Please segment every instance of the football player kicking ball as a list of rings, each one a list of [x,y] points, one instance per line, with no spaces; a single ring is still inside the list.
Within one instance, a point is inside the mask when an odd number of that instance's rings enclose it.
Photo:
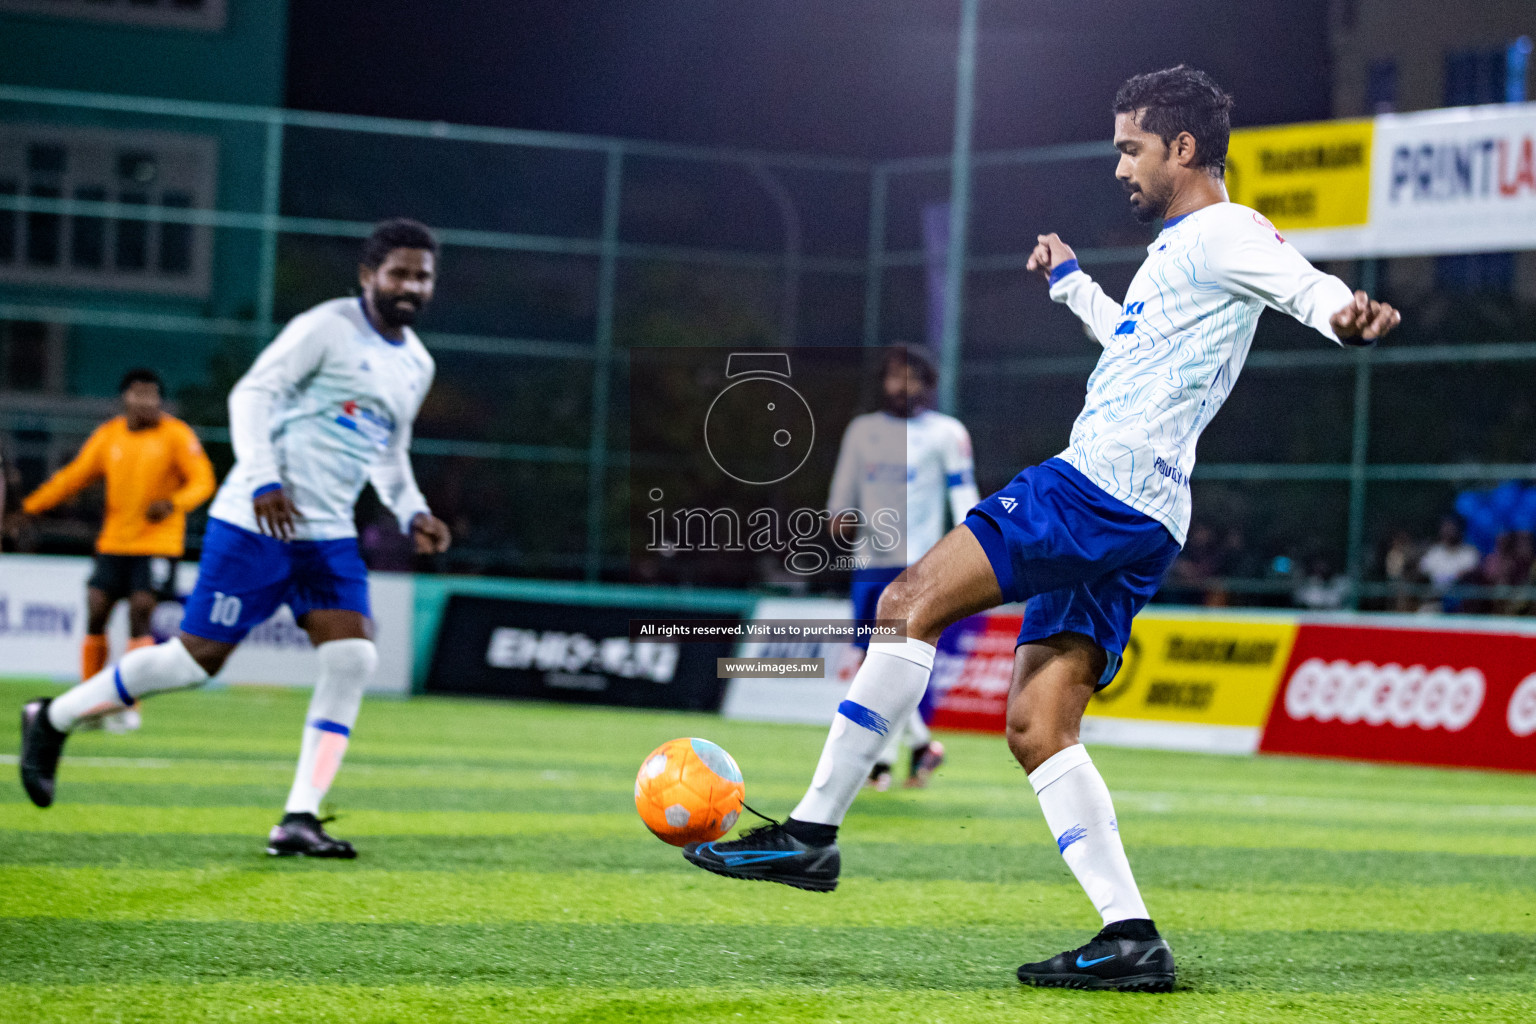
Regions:
[[[1091,695],[1110,682],[1119,666],[1133,616],[1147,602],[1184,540],[1190,517],[1189,481],[1198,436],[1231,392],[1265,305],[1283,311],[1343,344],[1368,345],[1399,323],[1398,312],[1314,268],[1257,213],[1227,201],[1223,178],[1231,100],[1205,73],[1181,66],[1128,79],[1114,99],[1117,175],[1139,220],[1164,222],[1121,306],[1080,270],[1071,249],[1054,235],[1041,235],[1027,266],[1048,278],[1052,299],[1067,304],[1104,348],[1064,453],[1024,472],[973,509],[966,520],[885,590],[877,615],[907,621],[906,645],[874,645],[839,708],[809,790],[786,822],[752,831],[739,840],[686,846],[688,860],[716,873],[825,891],[835,888],[840,868],[836,832],[884,741],[878,723],[903,721],[925,691],[939,633],[954,621],[1006,602],[1028,601],[1009,695],[1007,742],[1027,774],[1063,858],[1103,918],[1104,928],[1083,946],[1018,968],[1020,982],[1041,986],[1166,991],[1174,986],[1175,964],[1139,893],[1123,849],[1110,794],[1079,738],[1080,720]]]
[[[379,225],[364,245],[359,273],[362,297],[331,300],[299,315],[267,347],[228,397],[235,462],[211,506],[196,589],[189,598],[179,638],[135,652],[55,699],[30,701],[23,709],[20,773],[27,794],[39,808],[52,804],[58,760],[68,734],[92,717],[114,712],[149,694],[201,685],[217,672],[244,636],[286,602],[318,651],[320,670],[304,727],[299,764],[283,817],[268,838],[268,854],[352,858],[352,845],[327,835],[317,814],[341,762],[367,684],[378,662],[371,631],[366,569],[355,536],[354,505],[369,481],[422,554],[445,551],[451,539],[447,527],[431,514],[415,482],[408,455],[413,421],[433,379],[434,362],[409,326],[433,296],[438,243],[424,225],[399,219]]]

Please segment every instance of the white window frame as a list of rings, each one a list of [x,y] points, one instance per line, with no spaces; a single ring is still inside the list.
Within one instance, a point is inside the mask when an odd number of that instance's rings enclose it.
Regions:
[[[187,195],[190,210],[215,208],[218,162],[218,140],[208,136],[178,133],[125,131],[23,123],[0,123],[0,181],[17,183],[19,196],[25,196],[33,183],[57,185],[64,199],[74,198],[81,187],[101,188],[107,202],[119,201],[124,192],[138,189],[117,177],[118,154],[126,152],[143,152],[156,158],[156,180],[142,186],[152,210],[168,191]],[[79,267],[72,262],[74,234],[78,223],[96,218],[61,216],[58,264],[41,266],[28,263],[27,250],[30,213],[13,213],[14,250],[9,262],[0,262],[0,283],[199,297],[209,294],[214,230],[206,226],[188,227],[189,264],[186,273],[168,273],[158,268],[164,223],[139,220],[148,229],[143,269],[119,269],[114,266],[118,228],[133,221],[103,219],[103,267]],[[67,153],[65,171],[60,175],[41,175],[28,170],[28,152],[34,144],[62,145]]]

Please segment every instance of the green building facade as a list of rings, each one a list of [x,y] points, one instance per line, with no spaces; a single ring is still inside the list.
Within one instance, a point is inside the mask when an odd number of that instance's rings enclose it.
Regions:
[[[51,104],[34,89],[201,102],[282,106],[287,22],[286,0],[0,0],[0,406],[16,460],[55,463],[59,454],[41,429],[27,429],[29,413],[65,407],[86,418],[96,413],[126,367],[147,363],[163,373],[173,395],[207,383],[211,359],[227,342],[253,343],[252,326],[263,321],[258,299],[263,263],[259,231],[188,223],[188,212],[206,208],[261,213],[274,133],[259,123],[156,116],[150,103],[137,110],[95,110]],[[156,319],[206,318],[237,325],[227,340],[203,331],[158,329]],[[112,216],[114,205],[147,209],[147,218]],[[160,209],[181,221],[154,219]]]

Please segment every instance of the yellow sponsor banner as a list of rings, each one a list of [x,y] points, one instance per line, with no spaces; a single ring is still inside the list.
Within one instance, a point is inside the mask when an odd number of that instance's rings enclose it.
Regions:
[[[1093,697],[1086,712],[1090,716],[1259,728],[1265,724],[1298,630],[1295,622],[1144,615],[1135,620],[1121,670],[1111,685]]]
[[[1280,231],[1322,229],[1363,225],[1368,222],[1372,145],[1375,124],[1371,118],[1309,123],[1233,131],[1230,137],[1226,176],[1230,200],[1251,207],[1269,219]]]

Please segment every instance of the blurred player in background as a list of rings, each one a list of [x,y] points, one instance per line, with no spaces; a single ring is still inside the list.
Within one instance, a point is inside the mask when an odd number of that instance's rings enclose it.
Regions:
[[[1312,267],[1260,214],[1227,201],[1223,179],[1232,100],[1203,72],[1181,66],[1128,79],[1114,99],[1117,175],[1139,220],[1164,222],[1122,303],[1114,301],[1080,269],[1071,249],[1055,235],[1041,235],[1027,267],[1048,279],[1051,299],[1067,304],[1104,348],[1067,448],[1057,457],[1022,472],[888,587],[879,604],[878,617],[907,621],[907,643],[874,645],[840,706],[809,790],[786,822],[754,830],[739,840],[684,847],[689,861],[717,873],[830,891],[840,875],[837,829],[885,742],[885,727],[910,715],[927,686],[939,633],[957,620],[1007,602],[1027,601],[1009,697],[1006,740],[1026,771],[1058,849],[1102,917],[1104,928],[1084,946],[1018,968],[1018,979],[1031,985],[1169,992],[1176,978],[1173,954],[1150,918],[1124,853],[1110,793],[1079,738],[1081,720],[1092,693],[1110,683],[1119,667],[1133,617],[1147,602],[1184,541],[1191,516],[1189,485],[1198,437],[1231,392],[1266,306],[1286,312],[1339,344],[1369,345],[1399,323],[1396,311]]]
[[[247,633],[286,603],[317,649],[320,671],[304,727],[299,764],[282,819],[268,837],[268,854],[352,858],[356,850],[326,833],[318,812],[344,755],[366,686],[378,663],[371,633],[367,572],[358,549],[353,507],[369,481],[421,554],[444,552],[451,541],[447,526],[431,514],[415,482],[408,455],[413,421],[432,382],[435,364],[410,326],[433,297],[438,244],[425,225],[396,219],[379,225],[364,244],[359,269],[360,297],[329,300],[294,318],[260,356],[228,397],[235,462],[211,508],[196,589],[188,600],[179,638],[137,652],[57,698],[32,701],[23,708],[22,782],[33,803],[46,808],[53,800],[57,764],[67,734],[91,717],[119,709],[147,694],[202,685],[216,672]]]
[[[81,680],[99,674],[109,659],[107,623],[116,604],[128,600],[130,651],[155,644],[150,625],[157,601],[173,589],[176,564],[184,552],[186,515],[206,501],[215,489],[215,473],[197,437],[186,423],[162,411],[163,383],[154,371],[141,368],[127,372],[118,385],[124,412],[92,432],[77,456],[23,501],[22,514],[36,516],[61,504],[101,477],[105,480],[105,517],[97,540],[94,570],[87,583],[87,627],[81,655]],[[86,720],[81,727],[101,726],[116,732],[139,727],[139,713],[133,705],[121,710]]]
[[[873,518],[881,510],[897,510],[902,518],[902,542],[888,552],[863,545],[865,565],[854,571],[851,587],[855,621],[872,624],[880,595],[891,581],[937,543],[946,531],[946,513],[950,524],[958,525],[980,498],[975,485],[971,442],[965,427],[956,419],[931,409],[938,372],[928,351],[914,346],[896,345],[886,350],[881,366],[882,411],[854,417],[844,434],[828,498],[831,529],[847,544],[859,530],[870,531]],[[904,742],[910,751],[909,787],[924,787],[944,758],[943,745],[934,739],[916,707],[906,719],[889,730],[888,741],[869,774],[868,784],[881,791],[889,788],[894,763]],[[869,648],[868,638],[856,640],[843,672],[850,681]]]

